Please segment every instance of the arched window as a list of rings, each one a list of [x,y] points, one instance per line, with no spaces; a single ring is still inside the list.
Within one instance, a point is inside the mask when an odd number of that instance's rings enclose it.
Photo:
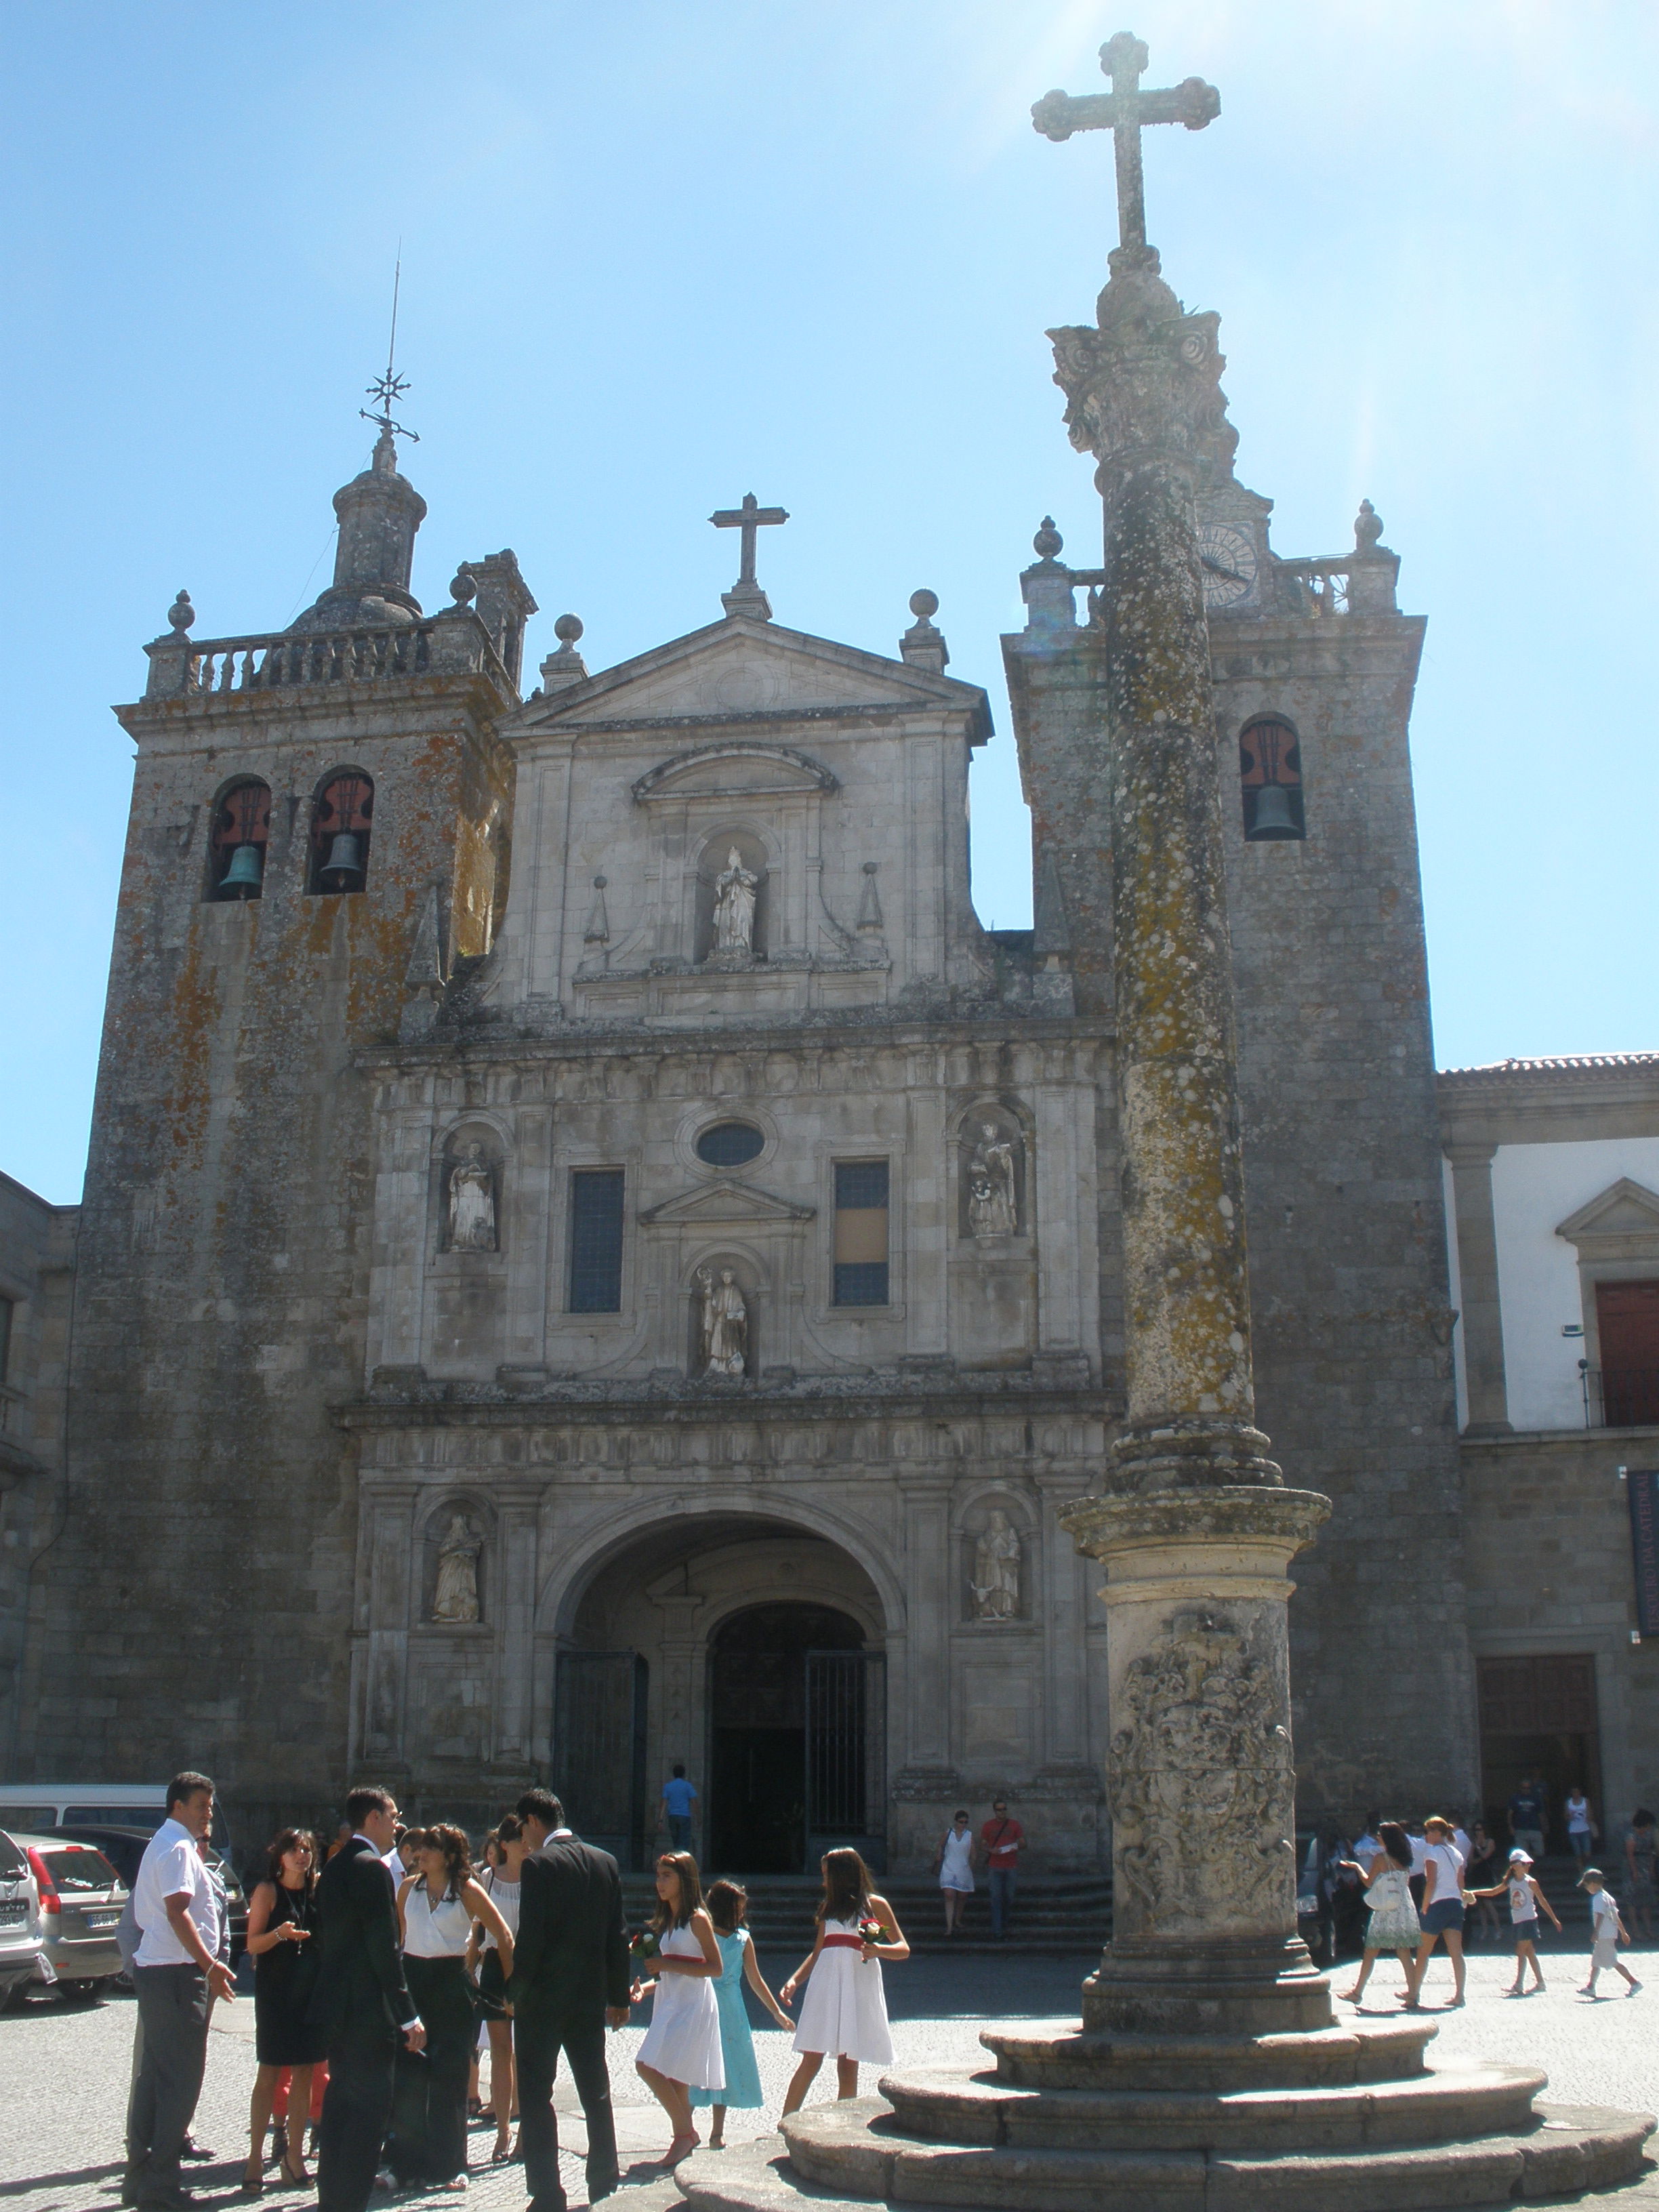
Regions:
[[[335,894],[361,891],[366,885],[374,801],[374,784],[368,775],[354,769],[336,775],[323,787],[314,804],[310,837],[311,866],[308,888],[312,893]]]
[[[222,796],[214,813],[210,838],[208,898],[212,901],[244,901],[261,898],[269,833],[270,792],[264,781],[250,780],[233,785]]]
[[[1280,715],[1255,717],[1242,730],[1239,741],[1244,836],[1250,842],[1306,839],[1306,830],[1298,737],[1291,723]]]

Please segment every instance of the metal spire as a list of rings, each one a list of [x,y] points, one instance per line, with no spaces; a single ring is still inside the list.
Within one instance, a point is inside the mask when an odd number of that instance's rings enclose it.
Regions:
[[[385,372],[367,388],[368,395],[379,400],[379,410],[359,410],[362,417],[379,424],[382,439],[388,441],[395,435],[402,435],[419,443],[419,435],[392,418],[391,409],[410,388],[410,382],[395,372],[395,349],[401,274],[401,240],[394,270],[394,286],[387,362]]]

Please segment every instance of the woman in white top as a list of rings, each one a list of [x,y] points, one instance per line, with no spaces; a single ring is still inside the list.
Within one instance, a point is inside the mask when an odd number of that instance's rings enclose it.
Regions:
[[[935,1855],[934,1871],[938,1875],[944,1904],[945,1934],[951,1935],[961,1925],[967,1899],[975,1891],[972,1861],[974,1841],[967,1810],[958,1809]]]
[[[1373,1822],[1379,1846],[1365,1867],[1357,1860],[1340,1862],[1340,1865],[1364,1875],[1368,1918],[1359,1975],[1352,1988],[1340,1995],[1346,2001],[1359,2002],[1378,1955],[1384,1948],[1395,1951],[1405,1972],[1407,2002],[1413,2001],[1417,1984],[1413,1952],[1422,1933],[1409,1887],[1413,1855],[1411,1841],[1398,1823]]]
[[[474,1922],[467,1958],[468,1971],[477,1980],[479,2008],[483,2012],[490,2058],[490,2094],[497,2134],[490,2155],[490,2163],[510,2161],[514,2155],[511,2132],[516,2102],[512,2020],[506,1996],[507,1968],[495,1933],[481,1922]],[[516,1938],[519,1923],[521,1867],[530,1848],[518,1814],[505,1814],[493,1836],[497,1863],[487,1868],[479,1881],[513,1937]]]
[[[713,1983],[722,1976],[723,1962],[712,1919],[702,1904],[699,1869],[689,1852],[667,1852],[657,1860],[656,1887],[659,1903],[651,1924],[658,1940],[655,1980],[634,1985],[630,2001],[637,2002],[648,1989],[654,1990],[653,2017],[637,2056],[636,2070],[669,2115],[673,2134],[663,2163],[672,2167],[690,2154],[701,2140],[692,2122],[689,2087],[720,2092],[726,2087],[717,2002]]]
[[[468,1838],[459,1827],[440,1823],[419,1832],[414,1851],[416,1870],[399,1887],[398,1905],[409,1992],[427,2032],[424,2055],[400,2052],[387,2163],[398,2182],[466,2189],[466,2098],[474,2033],[472,1986],[465,1966],[475,1920],[496,1938],[505,1973],[510,1976],[513,1937],[500,1911],[473,1876]]]
[[[1589,1802],[1581,1785],[1576,1786],[1565,1802],[1570,1846],[1582,1869],[1589,1862],[1597,1831]]]
[[[1425,1972],[1437,1941],[1443,1939],[1454,1971],[1454,1994],[1448,2008],[1462,2007],[1465,2001],[1465,1964],[1462,1939],[1465,1909],[1463,1902],[1464,1855],[1454,1844],[1451,1824],[1437,1815],[1424,1822],[1424,1895],[1420,1917],[1423,1932],[1416,1959],[1416,1990],[1407,1998],[1407,2009],[1418,2009]]]

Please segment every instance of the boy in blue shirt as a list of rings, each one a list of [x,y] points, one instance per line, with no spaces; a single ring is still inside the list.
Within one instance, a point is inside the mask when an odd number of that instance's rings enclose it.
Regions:
[[[698,1794],[687,1779],[684,1764],[675,1763],[672,1778],[664,1786],[658,1817],[659,1826],[665,1825],[674,1851],[690,1851],[692,1829],[692,1808]]]

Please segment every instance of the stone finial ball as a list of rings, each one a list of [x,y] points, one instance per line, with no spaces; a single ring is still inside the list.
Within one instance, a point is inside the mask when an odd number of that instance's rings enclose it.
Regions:
[[[930,590],[923,588],[912,592],[908,602],[911,612],[921,622],[930,621],[939,607],[939,595]]]
[[[477,596],[477,581],[465,567],[459,568],[449,586],[452,598],[459,606],[465,606]]]
[[[1039,530],[1033,538],[1033,549],[1041,559],[1048,560],[1056,558],[1063,547],[1063,538],[1055,526],[1052,516],[1045,516]]]
[[[168,612],[168,622],[174,630],[181,634],[188,631],[197,617],[187,591],[181,587]]]
[[[573,646],[584,635],[584,625],[580,618],[574,614],[567,613],[557,617],[554,626],[555,635],[562,644]]]

